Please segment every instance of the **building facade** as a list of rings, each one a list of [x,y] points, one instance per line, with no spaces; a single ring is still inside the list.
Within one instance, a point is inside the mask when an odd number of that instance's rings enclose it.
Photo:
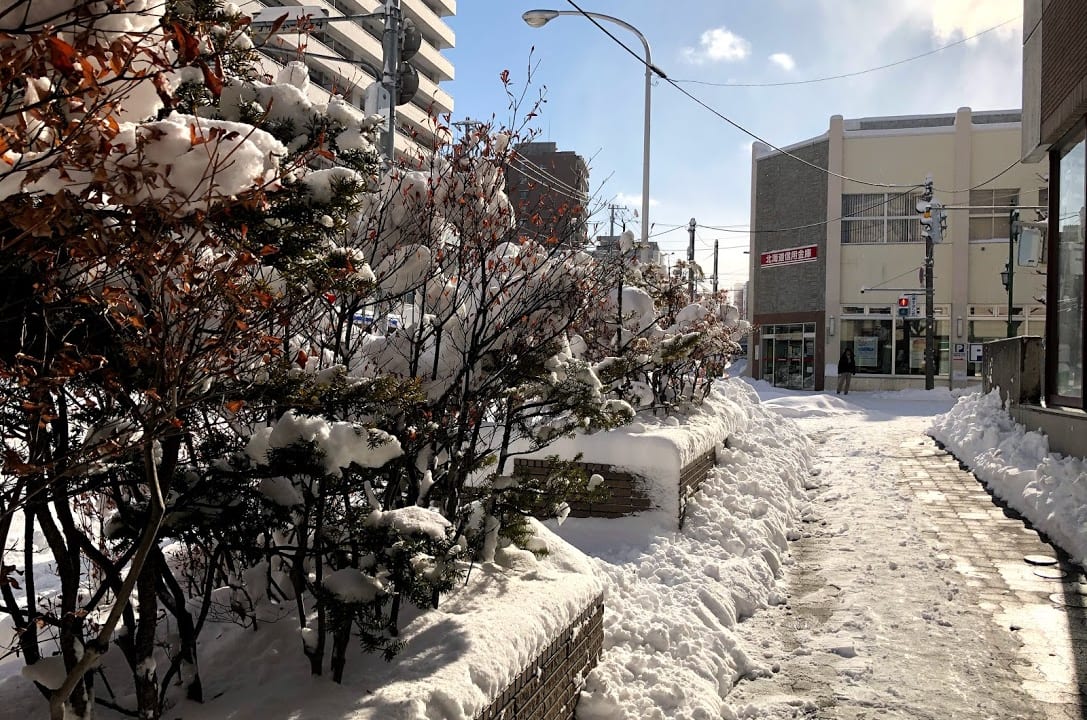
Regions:
[[[453,98],[439,85],[454,78],[454,66],[441,52],[454,46],[454,33],[444,19],[456,13],[456,0],[401,0],[402,15],[413,22],[421,36],[421,47],[410,62],[419,73],[419,89],[412,101],[396,108],[397,131],[396,144],[397,153],[412,156],[418,151],[434,148],[440,140],[433,118],[453,112]],[[275,61],[302,59],[309,67],[311,81],[328,92],[338,94],[360,109],[365,107],[367,90],[380,76],[382,65],[382,21],[378,19],[329,23],[300,39],[297,34],[284,35],[280,44],[290,48],[304,42],[305,50],[292,57],[277,51],[272,55]],[[242,4],[242,9],[254,16],[267,8],[265,15],[273,15],[278,7],[289,13],[292,8],[302,7],[313,16],[337,17],[382,13],[384,6],[382,0],[269,0],[252,1]]]
[[[1020,112],[976,112],[964,107],[954,114],[849,119],[834,115],[825,134],[777,151],[757,142],[753,148],[750,269],[748,316],[754,326],[747,372],[780,386],[820,391],[837,372],[837,360],[844,349],[853,348],[857,364],[854,389],[896,389],[925,386],[925,322],[924,245],[916,206],[926,175],[934,178],[935,198],[946,207],[947,227],[934,251],[935,374],[938,384],[962,386],[980,381],[982,343],[1008,334],[1009,302],[1000,274],[1008,262],[1013,207],[1024,221],[1035,220],[1035,209],[1047,204],[1048,188],[1033,166],[1020,164]],[[1020,333],[1038,334],[1045,330],[1044,265],[1029,257],[1030,267],[1015,267],[1011,320]],[[913,312],[904,318],[898,314],[898,299],[911,295]]]
[[[552,237],[564,242],[588,243],[588,234],[586,209],[589,191],[589,169],[583,157],[572,151],[559,151],[555,142],[526,142],[516,146],[505,174],[506,192],[514,206],[521,233],[526,236],[546,240]]]
[[[1082,0],[1028,0],[1024,2],[1022,154],[1025,162],[1036,162],[1037,173],[1049,173],[1050,191],[1046,246],[1049,261],[1046,282],[1046,331],[1044,337],[1043,367],[1038,400],[1012,409],[1022,423],[1050,434],[1052,448],[1087,457],[1087,386],[1084,381],[1087,358],[1087,324],[1085,278],[1087,274],[1087,248],[1085,244],[1087,193],[1087,19]]]

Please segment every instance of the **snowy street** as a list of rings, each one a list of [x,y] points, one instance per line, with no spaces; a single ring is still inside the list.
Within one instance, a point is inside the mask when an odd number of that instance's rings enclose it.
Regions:
[[[1035,566],[1024,561],[1025,555],[1056,556],[1056,552],[1018,519],[1007,517],[969,472],[924,434],[934,415],[946,412],[954,400],[947,392],[855,393],[849,396],[789,394],[755,383],[766,406],[793,420],[813,441],[812,464],[820,486],[810,491],[814,512],[807,514],[780,587],[788,603],[763,610],[736,628],[749,655],[769,668],[768,676],[738,683],[727,699],[738,718],[928,719],[1069,719],[1082,717],[1075,660],[1087,650],[1079,572],[1069,565]]]

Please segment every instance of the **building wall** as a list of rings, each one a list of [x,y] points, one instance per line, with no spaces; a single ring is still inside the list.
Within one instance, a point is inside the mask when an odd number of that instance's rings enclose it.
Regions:
[[[753,322],[761,323],[759,315],[807,312],[824,307],[825,231],[820,226],[784,232],[767,231],[794,227],[826,220],[826,174],[784,155],[771,155],[757,161],[754,183],[754,221],[751,226],[756,238],[751,252],[757,278],[754,283],[752,304],[756,311]],[[761,253],[800,247],[810,245],[819,246],[818,258],[811,262],[762,267],[760,263]],[[827,141],[819,141],[806,146],[789,150],[793,154],[821,168],[827,165],[828,145]],[[782,286],[793,288],[794,292],[780,293]]]
[[[456,0],[401,0],[402,14],[414,22],[422,35],[422,46],[411,62],[420,73],[420,88],[412,102],[397,107],[397,152],[413,155],[421,149],[433,148],[440,140],[432,118],[453,111],[453,98],[439,85],[454,78],[454,67],[441,51],[454,47],[455,37],[444,18],[456,14]],[[309,54],[343,57],[343,61],[304,57],[311,71],[311,79],[328,92],[336,92],[361,109],[364,105],[366,89],[375,81],[374,72],[363,65],[379,70],[382,66],[381,20],[369,23],[349,22],[329,24],[305,40]],[[240,5],[244,11],[254,15],[263,8],[302,6],[321,8],[330,17],[381,12],[385,4],[379,0],[250,0]],[[284,35],[289,45],[298,42],[298,35]],[[275,59],[282,62],[283,56],[277,53]]]
[[[1054,142],[1070,128],[1072,123],[1087,112],[1087,54],[1084,50],[1084,39],[1087,35],[1087,11],[1082,0],[1049,0],[1043,8],[1044,39],[1041,50],[1041,100],[1040,109],[1041,131],[1043,139],[1050,143]]]
[[[553,142],[534,142],[520,144],[506,171],[506,190],[514,207],[522,233],[531,236],[556,237],[563,240],[575,237],[586,243],[587,235],[585,205],[588,201],[589,171],[584,158],[572,151],[559,151]]]
[[[974,113],[963,107],[955,114],[844,120],[838,115],[831,119],[827,135],[787,148],[791,153],[820,147],[825,158],[816,164],[852,179],[831,177],[766,148],[753,154],[752,315],[755,324],[768,324],[769,320],[795,322],[803,311],[818,310],[818,356],[835,364],[842,346],[842,322],[860,323],[859,312],[872,321],[894,317],[893,309],[901,294],[917,294],[923,307],[924,281],[921,271],[925,249],[912,199],[903,198],[903,227],[911,228],[913,242],[842,243],[843,227],[858,228],[843,216],[843,194],[860,194],[882,199],[860,204],[865,207],[906,192],[932,174],[936,199],[949,208],[944,241],[934,247],[934,309],[944,348],[937,367],[945,385],[951,382],[951,346],[972,341],[971,330],[981,335],[1005,324],[1007,297],[999,275],[1008,260],[1007,210],[992,210],[991,236],[970,241],[970,187],[1016,189],[1019,205],[1037,205],[1040,180],[1035,166],[1016,164],[1021,148],[1018,113]],[[757,258],[768,246],[801,245],[759,233],[764,228],[823,223],[805,234],[819,234],[820,262],[791,268],[759,269]],[[896,355],[909,349],[916,336],[895,323],[893,371],[856,377],[857,388],[923,387],[924,374],[916,375],[914,361]],[[1014,305],[1032,316],[1033,333],[1044,327],[1041,317],[1044,275],[1026,268],[1016,268]],[[957,377],[959,385],[977,381],[975,365],[967,377]],[[821,193],[823,208],[813,208],[811,198]],[[817,389],[822,389],[823,368],[816,368]],[[1021,219],[1034,220],[1033,211],[1021,210]],[[759,375],[759,362],[751,362],[752,374]],[[834,376],[837,367],[829,365],[826,372]],[[778,180],[793,175],[793,184]]]

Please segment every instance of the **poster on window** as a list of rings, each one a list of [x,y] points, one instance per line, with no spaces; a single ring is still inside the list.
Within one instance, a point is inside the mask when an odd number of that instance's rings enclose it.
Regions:
[[[863,336],[854,338],[854,354],[857,367],[878,367],[879,363],[878,354],[878,337],[870,337]]]
[[[924,368],[926,343],[925,338],[911,338],[910,343],[910,365],[911,369],[919,370]]]

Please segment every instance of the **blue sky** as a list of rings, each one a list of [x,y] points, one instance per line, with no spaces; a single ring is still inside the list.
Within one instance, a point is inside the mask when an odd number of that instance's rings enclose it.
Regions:
[[[952,112],[962,105],[978,109],[1017,109],[1021,103],[1021,0],[575,0],[583,10],[617,16],[639,29],[650,42],[654,63],[673,79],[728,83],[768,83],[794,81],[860,71],[924,53],[1011,20],[997,30],[919,60],[846,79],[779,87],[718,87],[684,82],[680,85],[715,109],[776,145],[787,145],[825,132],[832,114],[854,117]],[[528,91],[528,106],[542,90],[547,98],[540,115],[529,123],[540,132],[538,139],[555,141],[561,150],[574,150],[590,160],[592,189],[603,202],[613,198],[633,209],[640,208],[645,67],[585,18],[562,15],[538,30],[525,25],[520,14],[530,9],[574,10],[566,0],[459,0],[457,16],[448,20],[456,33],[456,48],[448,52],[457,76],[447,87],[455,101],[454,119],[491,119],[510,125],[515,117],[498,75],[508,69],[513,92]],[[659,234],[694,217],[701,226],[747,226],[749,214],[751,139],[660,80],[652,89],[650,208],[651,231],[664,250],[685,254],[686,229]],[[710,273],[713,241],[721,240],[721,286],[745,279],[747,235],[701,228],[697,235],[697,258]],[[641,56],[639,39],[618,25],[602,24]],[[884,180],[916,181],[920,178],[879,178]],[[628,227],[640,233],[636,219]]]

